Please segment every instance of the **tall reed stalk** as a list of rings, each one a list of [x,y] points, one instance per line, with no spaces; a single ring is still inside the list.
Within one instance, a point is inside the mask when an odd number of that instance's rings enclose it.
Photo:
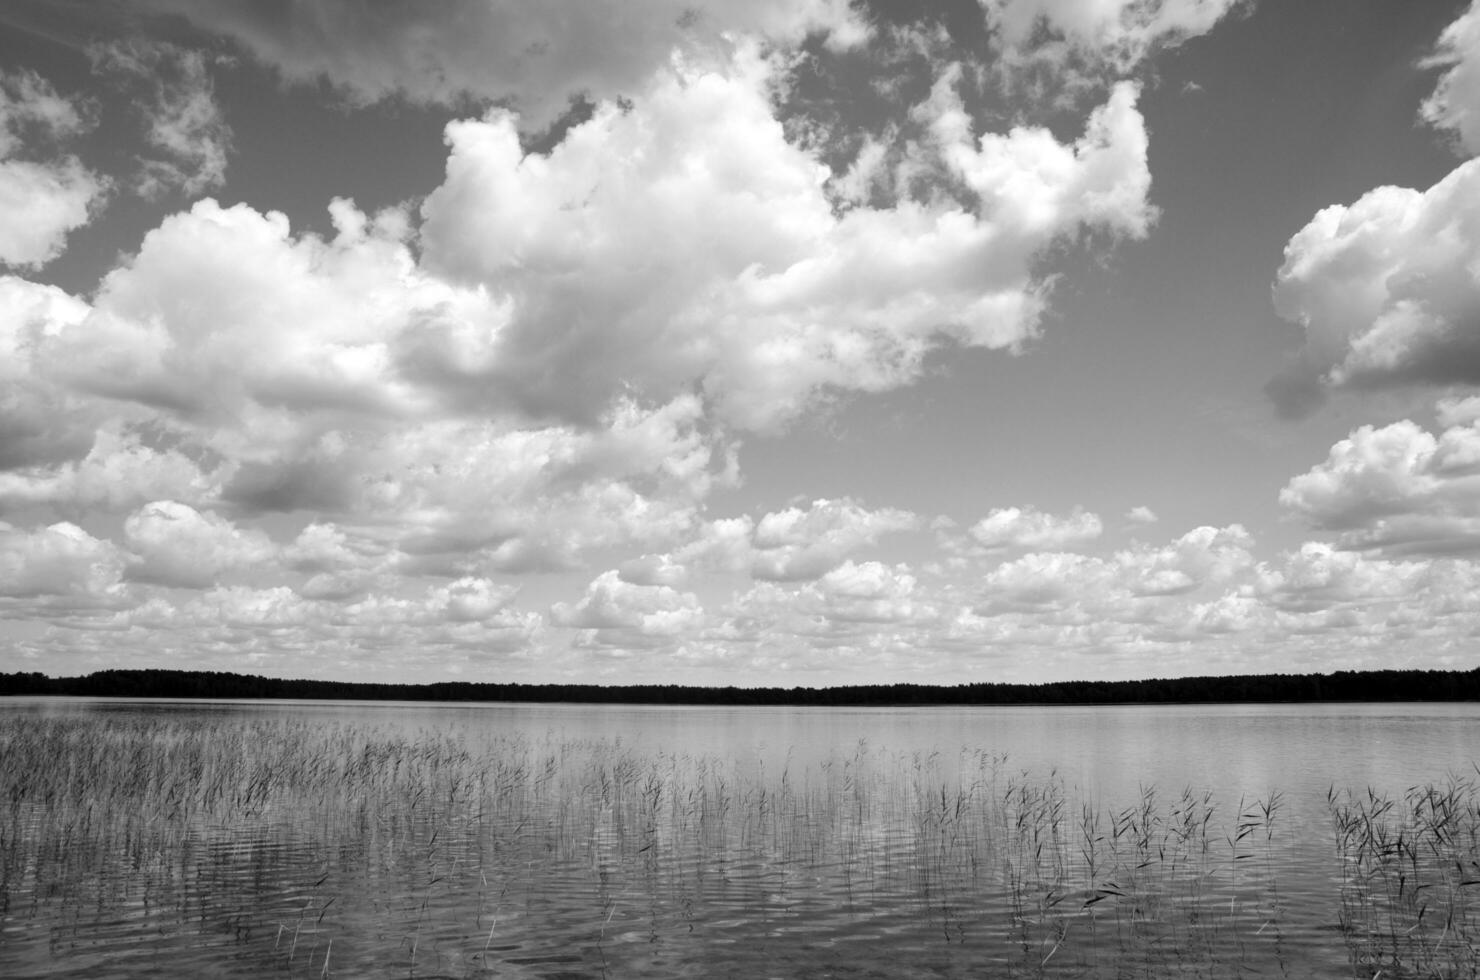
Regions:
[[[201,930],[197,945],[249,950],[291,973],[352,976],[365,970],[476,976],[532,964],[581,962],[617,973],[667,949],[702,949],[709,940],[800,935],[823,928],[830,943],[855,935],[914,935],[939,957],[966,957],[992,975],[1031,977],[1232,977],[1285,966],[1281,935],[1285,909],[1274,856],[1282,802],[1278,794],[1225,809],[1210,794],[1189,788],[1166,797],[1153,786],[1114,806],[1087,799],[1058,775],[1014,771],[1003,757],[984,751],[892,753],[862,741],[811,764],[640,750],[621,741],[415,731],[278,719],[119,714],[98,718],[0,718],[0,911],[79,923],[119,921],[117,910],[145,909],[172,928]],[[1413,789],[1401,800],[1332,793],[1328,799],[1341,868],[1341,920],[1355,976],[1475,977],[1479,810],[1473,779]]]
[[[1444,785],[1413,786],[1400,799],[1368,791],[1361,795],[1330,789],[1327,799],[1341,870],[1341,927],[1348,939],[1354,971],[1361,976],[1416,976],[1438,978],[1472,978],[1480,975],[1480,790],[1474,777],[1453,776]]]

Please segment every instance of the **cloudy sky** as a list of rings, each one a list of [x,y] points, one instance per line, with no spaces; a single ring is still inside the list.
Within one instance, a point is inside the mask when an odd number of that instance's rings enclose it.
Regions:
[[[869,0],[430,0],[416,4],[355,0],[8,0],[0,10],[0,669],[73,674],[111,667],[208,668],[295,677],[785,685],[1045,680],[1402,667],[1471,669],[1480,655],[1480,0]]]

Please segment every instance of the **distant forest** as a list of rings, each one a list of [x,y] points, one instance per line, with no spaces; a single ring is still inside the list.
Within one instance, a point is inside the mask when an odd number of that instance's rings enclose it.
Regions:
[[[1383,670],[1310,674],[1189,677],[1127,681],[1084,681],[1035,684],[974,683],[946,686],[903,684],[810,688],[696,687],[673,685],[518,684],[449,682],[413,685],[271,678],[223,672],[160,670],[104,670],[84,676],[51,678],[40,673],[0,673],[0,696],[29,695],[105,696],[147,698],[557,702],[697,705],[778,705],[799,706],[1054,705],[1207,703],[1465,701],[1480,701],[1480,670],[1465,671]]]

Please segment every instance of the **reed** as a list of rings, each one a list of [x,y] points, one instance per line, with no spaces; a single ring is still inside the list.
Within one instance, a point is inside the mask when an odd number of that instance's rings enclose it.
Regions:
[[[502,965],[587,961],[620,974],[624,957],[718,939],[806,934],[825,922],[829,943],[855,935],[909,935],[945,962],[960,956],[999,976],[1220,977],[1285,966],[1281,932],[1285,909],[1275,857],[1282,801],[1278,795],[1229,807],[1192,788],[1165,797],[1154,786],[1115,806],[1084,800],[1057,775],[1016,771],[1003,757],[969,747],[956,753],[892,753],[861,741],[811,765],[638,749],[621,741],[394,730],[278,719],[118,714],[97,718],[0,718],[0,913],[102,922],[111,910],[144,907],[170,928],[203,932],[193,944],[251,951],[295,975],[376,972],[486,976]],[[1328,799],[1340,868],[1340,914],[1353,976],[1477,976],[1475,911],[1480,812],[1473,780],[1453,780],[1448,786],[1416,788],[1399,801],[1332,793]]]
[[[1362,975],[1468,978],[1480,976],[1480,795],[1475,778],[1454,776],[1443,785],[1413,786],[1398,799],[1368,791],[1361,795],[1330,790],[1327,799],[1341,870],[1341,927],[1348,939],[1354,970]]]

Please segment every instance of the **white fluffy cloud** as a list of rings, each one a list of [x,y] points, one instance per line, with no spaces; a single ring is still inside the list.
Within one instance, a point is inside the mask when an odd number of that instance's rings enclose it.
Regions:
[[[349,0],[310,5],[137,0],[235,40],[291,82],[325,80],[354,105],[393,98],[458,106],[472,116],[448,125],[446,175],[419,203],[366,215],[347,199],[331,202],[332,234],[306,234],[276,212],[206,200],[164,219],[85,297],[14,277],[0,278],[0,509],[0,616],[23,619],[62,655],[349,676],[395,661],[403,679],[492,666],[511,679],[673,680],[676,664],[712,671],[681,680],[945,680],[1177,673],[1359,662],[1386,640],[1399,655],[1449,656],[1437,620],[1459,635],[1480,628],[1474,564],[1439,552],[1480,541],[1478,402],[1445,402],[1438,435],[1409,424],[1359,431],[1285,491],[1285,503],[1334,540],[1261,561],[1241,526],[1201,527],[1146,544],[1154,513],[1137,507],[1109,530],[1095,513],[1000,507],[967,528],[840,496],[714,516],[739,496],[739,443],[779,431],[840,394],[890,390],[919,379],[930,356],[958,345],[1017,351],[1035,338],[1051,299],[1058,249],[1151,235],[1149,140],[1136,83],[1116,80],[1158,47],[1204,32],[1239,5],[1215,0],[987,0],[985,14],[1006,60],[1095,74],[1077,136],[1026,124],[994,131],[978,103],[988,81],[966,52],[922,42],[910,78],[882,99],[920,101],[865,136],[786,114],[803,80],[796,40],[822,30],[836,49],[865,40],[859,16],[838,0],[808,5],[410,3],[369,16]],[[1302,326],[1327,384],[1473,379],[1479,177],[1467,164],[1427,193],[1386,188],[1320,215],[1291,242],[1276,299]],[[227,65],[166,45],[99,48],[98,65],[139,88],[155,156],[142,187],[198,193],[222,181],[229,140],[210,83]],[[80,132],[87,113],[30,76],[8,76],[0,158],[33,165],[35,132],[54,142]],[[1458,39],[1428,113],[1467,140],[1467,42]],[[38,217],[39,244],[4,246],[32,266],[55,254],[66,231]],[[592,110],[533,141],[579,90]],[[82,166],[48,143],[43,168]]]
[[[1222,587],[1256,564],[1251,551],[1253,540],[1241,526],[1233,525],[1226,528],[1199,527],[1163,547],[1139,546],[1104,557],[1067,552],[1033,552],[998,566],[985,576],[980,602],[973,611],[981,616],[1029,612],[1067,611],[1119,620],[1132,620],[1141,615],[1148,602],[1185,595],[1210,587]]]
[[[831,172],[812,153],[788,142],[766,94],[773,64],[743,52],[727,71],[702,70],[679,60],[659,73],[630,107],[605,102],[547,155],[524,155],[512,116],[503,112],[450,126],[447,181],[426,199],[421,239],[429,268],[500,297],[509,316],[494,352],[468,370],[500,388],[519,392],[530,409],[582,417],[626,385],[663,399],[698,382],[720,418],[742,427],[766,430],[785,423],[830,389],[879,391],[911,382],[929,351],[949,342],[994,348],[1015,347],[1035,334],[1045,286],[1031,274],[1034,258],[1055,240],[1096,228],[1133,237],[1145,233],[1154,213],[1147,203],[1146,136],[1133,85],[1118,86],[1075,144],[1059,144],[1046,130],[1025,128],[976,137],[947,76],[919,112],[933,120],[934,153],[963,189],[963,198],[900,199],[889,208],[856,207],[838,213],[824,186]]]
[[[54,287],[41,285],[11,276],[0,276],[0,502],[6,498],[7,471],[22,466],[77,458],[93,446],[95,429],[102,421],[102,412],[46,377],[37,358],[38,347],[47,342],[47,336],[83,320],[88,312],[87,304]]]
[[[928,623],[938,612],[907,567],[862,559],[887,536],[919,528],[915,514],[826,498],[760,515],[713,519],[705,512],[716,489],[738,485],[738,431],[779,429],[836,391],[883,391],[915,380],[928,353],[950,343],[1014,349],[1034,335],[1047,300],[1046,250],[1088,234],[1141,237],[1151,225],[1146,135],[1134,85],[1116,86],[1073,141],[1038,128],[982,133],[957,94],[961,72],[946,70],[912,119],[923,140],[885,162],[903,168],[874,203],[840,199],[821,151],[797,141],[778,117],[776,89],[788,81],[786,54],[762,56],[753,40],[729,39],[705,49],[668,44],[625,91],[631,100],[602,99],[547,152],[525,153],[518,128],[531,122],[502,109],[449,126],[447,176],[420,208],[365,214],[347,199],[331,202],[332,235],[298,232],[284,215],[205,199],[162,220],[86,299],[13,277],[1,280],[0,361],[0,505],[28,515],[35,536],[61,517],[112,530],[107,572],[87,587],[132,607],[90,625],[127,634],[167,629],[181,648],[256,650],[264,658],[316,647],[343,655],[402,644],[525,655],[546,623],[577,631],[577,645],[712,652],[720,628],[689,591],[697,574],[772,582],[842,636],[868,622]],[[221,181],[228,135],[211,96],[210,64],[181,48],[140,42],[94,50],[99,69],[140,88],[158,163],[146,172],[190,194]],[[357,40],[344,73],[279,64],[294,79],[322,73],[368,100],[393,94],[443,100],[472,82],[402,72],[391,59],[380,82],[363,80]],[[795,15],[757,8],[740,16],[773,41],[825,27],[837,45],[863,36],[843,4],[822,4]],[[521,610],[510,576],[587,568],[599,561],[613,570],[544,615]],[[37,84],[27,111],[69,133],[77,110]],[[208,27],[238,14],[203,4],[193,16]],[[397,51],[416,33],[380,25]],[[12,577],[30,583],[37,560],[26,558]]]
[[[107,188],[106,181],[87,169],[75,156],[56,152],[58,143],[83,131],[88,124],[75,103],[59,95],[49,83],[30,72],[0,72],[0,263],[21,269],[40,267],[61,253],[68,233],[88,223]]]
[[[111,542],[97,538],[72,523],[59,523],[28,532],[0,521],[0,596],[16,598],[56,597],[101,600],[119,591],[125,556]]]
[[[1423,117],[1433,125],[1451,130],[1457,135],[1462,145],[1472,154],[1480,154],[1480,4],[1472,3],[1468,10],[1446,28],[1439,39],[1434,53],[1427,62],[1430,66],[1442,66],[1447,69],[1440,78],[1433,93],[1422,106]]]
[[[1089,542],[1099,537],[1104,529],[1098,515],[1077,509],[1068,516],[1060,517],[1031,508],[1006,507],[995,509],[968,529],[967,535],[974,543],[987,550],[1003,550],[1017,548],[1040,550],[1057,550]]]
[[[555,625],[587,631],[588,641],[601,645],[641,649],[670,644],[683,635],[695,633],[704,620],[704,611],[696,595],[662,585],[639,585],[623,580],[616,571],[607,571],[592,581],[581,600],[575,603],[557,603],[550,609],[551,620]]]
[[[202,588],[215,584],[224,573],[250,564],[264,562],[275,557],[276,549],[270,539],[260,531],[239,529],[220,515],[200,512],[186,504],[168,500],[148,503],[130,515],[124,525],[125,541],[138,560],[130,570],[130,576],[141,581],[170,586]]]
[[[1468,160],[1426,191],[1389,185],[1375,188],[1350,205],[1334,205],[1321,210],[1288,242],[1273,290],[1277,312],[1303,329],[1306,341],[1300,355],[1268,389],[1283,409],[1299,414],[1318,402],[1323,389],[1480,382],[1480,160]],[[1433,125],[1454,129],[1467,149],[1480,150],[1476,111],[1480,104],[1480,7],[1473,5],[1443,32],[1431,63],[1449,66],[1422,112]]]
[[[695,509],[713,488],[735,479],[732,449],[709,427],[700,398],[682,393],[656,405],[617,395],[584,424],[543,422],[526,417],[507,393],[459,367],[495,346],[507,315],[483,288],[451,286],[419,269],[408,248],[403,216],[390,211],[371,219],[343,201],[330,208],[339,231],[333,240],[293,235],[284,216],[204,201],[148,234],[137,255],[108,276],[90,306],[49,288],[13,280],[1,283],[19,302],[0,317],[0,341],[17,354],[23,382],[0,423],[32,439],[16,442],[17,463],[44,463],[0,475],[0,499],[21,503],[122,508],[164,498],[193,506],[229,503],[247,513],[311,511],[339,520],[384,525],[418,571],[460,575],[486,567],[510,569],[569,565],[586,549],[631,541],[662,545],[697,521]],[[71,451],[45,450],[49,407],[78,401]],[[106,415],[122,418],[85,430]]]
[[[1480,207],[1480,159],[1463,164],[1426,192],[1396,187],[1377,187],[1349,206],[1336,205],[1323,209],[1289,241],[1273,292],[1278,312],[1305,330],[1305,363],[1330,386],[1374,386],[1404,383],[1480,382]]]
[[[875,543],[882,535],[913,530],[918,524],[917,516],[897,509],[868,510],[849,499],[832,500],[814,500],[807,509],[791,507],[764,515],[756,525],[751,541],[750,572],[756,579],[786,581],[815,579],[836,568],[849,555],[858,549]]]
[[[1450,423],[1437,437],[1408,419],[1382,427],[1362,426],[1332,447],[1327,460],[1291,480],[1281,492],[1280,501],[1318,530],[1337,532],[1342,546],[1398,554],[1441,554],[1480,550],[1480,424],[1471,402],[1447,404],[1441,411],[1441,419]]]
[[[418,412],[417,394],[398,378],[388,350],[390,341],[422,320],[444,315],[486,315],[485,303],[420,275],[399,236],[405,233],[393,211],[372,222],[344,201],[333,205],[339,236],[327,242],[313,236],[294,238],[284,215],[206,200],[166,220],[146,236],[136,256],[106,277],[86,321],[56,332],[46,352],[74,386],[101,395],[160,408],[181,419],[218,427],[239,454],[250,460],[278,442],[302,439],[305,419],[343,413],[405,417]]]

